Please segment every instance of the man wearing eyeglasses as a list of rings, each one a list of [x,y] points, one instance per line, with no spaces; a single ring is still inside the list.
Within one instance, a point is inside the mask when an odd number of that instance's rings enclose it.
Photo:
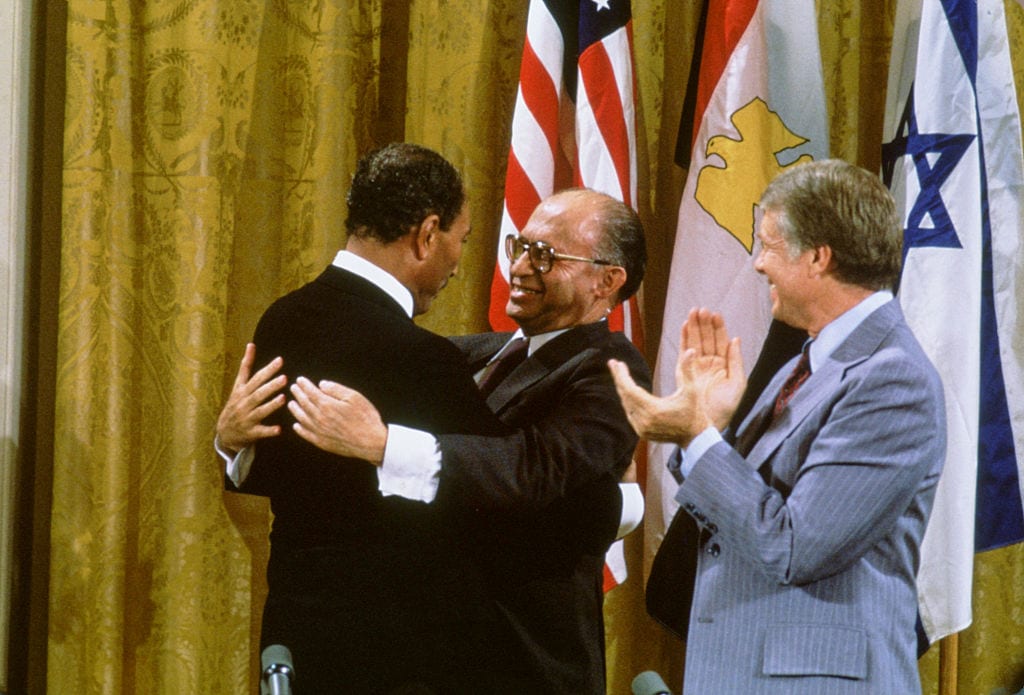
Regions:
[[[605,363],[609,358],[624,361],[636,377],[649,383],[649,368],[627,337],[609,330],[605,318],[614,306],[633,295],[642,281],[646,259],[644,234],[634,211],[615,199],[588,189],[557,193],[540,204],[519,236],[509,236],[504,242],[510,265],[508,314],[521,326],[515,333],[490,333],[453,339],[488,392],[487,404],[515,433],[498,437],[426,433],[383,423],[374,406],[358,393],[335,383],[297,380],[290,405],[298,434],[322,449],[377,464],[382,492],[458,508],[468,554],[485,573],[491,596],[505,620],[504,634],[495,637],[509,647],[505,660],[509,678],[523,693],[605,693],[602,604],[603,557],[616,534],[622,503],[617,483],[629,466],[637,440],[626,420]],[[520,338],[526,338],[526,352],[496,385],[485,384],[494,358]],[[239,423],[231,437],[238,442],[255,439]],[[257,374],[247,388],[256,389],[271,376]]]

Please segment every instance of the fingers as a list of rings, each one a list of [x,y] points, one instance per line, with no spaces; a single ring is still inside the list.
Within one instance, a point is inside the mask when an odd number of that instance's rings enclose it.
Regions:
[[[680,351],[677,362],[676,369],[676,388],[692,377],[697,354],[697,350],[693,348],[687,348]]]
[[[294,415],[297,409],[302,411],[307,420],[307,426],[309,426],[307,413],[311,415],[319,411],[319,403],[321,396],[320,390],[310,381],[304,377],[299,377],[296,381],[290,388],[294,400],[289,402],[289,410]]]
[[[636,384],[630,373],[628,367],[622,362],[611,358],[607,363],[620,398],[624,400],[627,398],[633,399],[636,391],[642,391]]]
[[[271,393],[283,387],[287,380],[285,374],[278,374],[283,365],[283,359],[280,357],[276,357],[255,373],[252,378],[248,380],[247,386],[252,389],[254,394],[258,394],[262,391],[266,391],[269,386],[269,392],[259,398],[261,400]]]
[[[701,308],[698,313],[698,320],[700,343],[700,354],[707,355],[718,355],[716,340],[715,320],[716,315],[705,308]]]
[[[241,360],[234,384],[235,388],[243,387],[248,380],[255,357],[255,345],[251,342],[246,344],[243,356]]]
[[[742,355],[740,338],[736,336],[729,342],[727,354],[727,370],[730,377],[741,375],[745,375]]]
[[[317,433],[309,429],[297,420],[292,426],[293,431],[301,438],[319,448],[323,448],[323,440]],[[291,402],[288,407],[291,409]]]
[[[729,340],[724,321],[721,314],[713,312],[706,308],[693,308],[689,313],[681,329],[680,342],[680,350],[693,349],[700,355],[725,357],[728,349]]]
[[[625,364],[617,360],[609,360],[608,363],[623,409],[630,424],[642,437],[646,427],[648,410],[651,403],[655,400],[653,396],[636,384]]]
[[[324,380],[319,383],[319,387],[322,392],[338,400],[346,400],[350,399],[363,398],[359,392],[333,381]]]
[[[680,343],[680,351],[688,349],[697,349],[700,345],[700,339],[698,323],[698,308],[693,308],[689,313],[681,328]]]
[[[315,402],[318,389],[307,379],[300,377],[290,388],[294,399],[288,402],[288,409],[296,421],[293,425],[293,429],[302,438],[316,445],[320,445],[320,428],[316,417],[319,413],[319,409]]]
[[[247,399],[253,403],[266,400],[276,392],[281,390],[286,383],[287,377],[279,373],[283,365],[283,359],[277,356],[269,363],[252,375],[251,370],[255,357],[255,347],[254,343],[247,343],[234,383],[232,391],[236,399]]]
[[[715,354],[721,356],[727,356],[730,344],[723,317],[718,312],[711,314],[711,329],[713,333],[713,338]]]
[[[265,425],[257,425],[252,428],[251,433],[254,439],[261,439],[276,436],[280,433],[280,426],[275,425],[271,426]]]
[[[253,409],[249,419],[256,422],[261,422],[282,407],[286,401],[284,393],[279,393],[271,399],[264,402]],[[284,384],[283,382],[278,388],[283,388]]]

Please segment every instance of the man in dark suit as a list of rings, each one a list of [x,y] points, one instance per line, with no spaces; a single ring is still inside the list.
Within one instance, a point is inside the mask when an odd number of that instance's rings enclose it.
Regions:
[[[576,190],[554,195],[539,206],[520,236],[505,240],[511,263],[508,314],[522,326],[516,334],[489,334],[453,339],[468,357],[472,371],[485,370],[489,360],[520,335],[528,338],[527,354],[490,393],[486,401],[505,424],[518,429],[504,436],[484,436],[422,428],[438,437],[403,427],[356,393],[331,380],[299,379],[292,389],[296,399],[289,406],[296,418],[298,433],[321,448],[378,463],[382,489],[462,511],[457,526],[467,540],[467,554],[484,574],[489,595],[503,619],[502,631],[513,635],[504,665],[493,664],[525,693],[605,693],[601,580],[604,554],[615,536],[621,503],[617,484],[630,462],[637,440],[624,418],[605,364],[609,357],[625,361],[640,380],[649,381],[649,372],[641,356],[623,335],[609,331],[604,316],[639,287],[646,256],[642,231],[634,212],[617,200],[593,191]],[[271,377],[268,371],[249,386],[256,390]],[[419,497],[408,491],[427,488],[432,492]]]
[[[764,213],[757,237],[761,248],[754,265],[770,282],[773,317],[809,334],[804,350],[777,373],[734,432],[724,430],[740,398],[745,382],[737,339],[729,340],[721,317],[705,309],[693,310],[684,324],[675,392],[658,398],[635,386],[623,364],[610,363],[628,416],[641,436],[678,443],[681,454],[673,461],[681,512],[693,517],[699,537],[687,545],[697,554],[695,576],[677,577],[681,594],[694,582],[688,627],[684,692],[831,693],[907,693],[920,691],[916,658],[916,576],[920,547],[945,453],[945,415],[941,382],[911,332],[891,291],[899,275],[902,235],[893,200],[877,176],[836,159],[793,167],[771,183],[760,200]],[[679,550],[665,542],[658,555]]]
[[[460,692],[495,690],[485,665],[492,655],[486,640],[495,613],[484,597],[480,573],[466,561],[459,538],[441,514],[423,504],[380,494],[376,474],[365,465],[341,465],[338,457],[315,448],[294,434],[283,409],[266,424],[283,434],[259,443],[251,460],[233,461],[232,477],[241,491],[269,496],[274,517],[261,645],[282,644],[292,651],[301,693]],[[282,356],[287,375],[357,382],[395,422],[447,432],[502,432],[506,429],[490,414],[466,368],[462,354],[449,342],[413,324],[412,315],[423,312],[456,269],[470,225],[462,182],[456,170],[436,152],[404,143],[383,148],[360,160],[349,194],[348,246],[316,280],[276,301],[261,318],[255,332],[255,364]],[[229,437],[219,439],[222,449],[240,449]]]

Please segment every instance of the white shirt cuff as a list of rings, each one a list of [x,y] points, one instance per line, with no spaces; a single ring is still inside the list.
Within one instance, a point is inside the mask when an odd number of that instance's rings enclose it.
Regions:
[[[720,433],[713,427],[708,427],[693,439],[685,450],[682,450],[680,472],[684,478],[688,477],[696,463],[712,446],[719,442],[723,441]]]
[[[422,502],[432,502],[437,496],[441,466],[441,452],[436,438],[429,433],[398,425],[390,424],[388,428],[388,433],[382,465],[377,469],[379,490],[385,497],[394,495]]]
[[[645,509],[644,499],[638,483],[619,483],[620,492],[622,496],[622,510],[618,532],[616,538],[621,539],[637,528],[642,520]]]
[[[222,447],[219,438],[215,436],[214,445],[217,452],[225,462],[225,472],[228,477],[236,487],[240,487],[249,474],[254,457],[254,446],[246,447],[233,456]]]

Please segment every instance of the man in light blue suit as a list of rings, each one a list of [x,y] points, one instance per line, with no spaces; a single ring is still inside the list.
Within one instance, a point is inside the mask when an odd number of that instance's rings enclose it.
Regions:
[[[773,316],[810,334],[802,354],[782,368],[735,431],[724,431],[746,385],[737,339],[729,340],[721,317],[705,309],[692,311],[683,327],[676,391],[660,399],[635,386],[623,366],[610,362],[627,415],[641,437],[679,444],[677,502],[696,521],[698,555],[694,577],[678,577],[681,594],[693,583],[685,665],[684,692],[689,695],[708,693],[920,693],[914,628],[917,603],[915,580],[921,543],[945,453],[945,417],[941,381],[906,324],[891,290],[899,276],[902,232],[891,196],[876,176],[843,162],[831,160],[793,167],[770,184],[763,197],[756,269],[769,280]]]

